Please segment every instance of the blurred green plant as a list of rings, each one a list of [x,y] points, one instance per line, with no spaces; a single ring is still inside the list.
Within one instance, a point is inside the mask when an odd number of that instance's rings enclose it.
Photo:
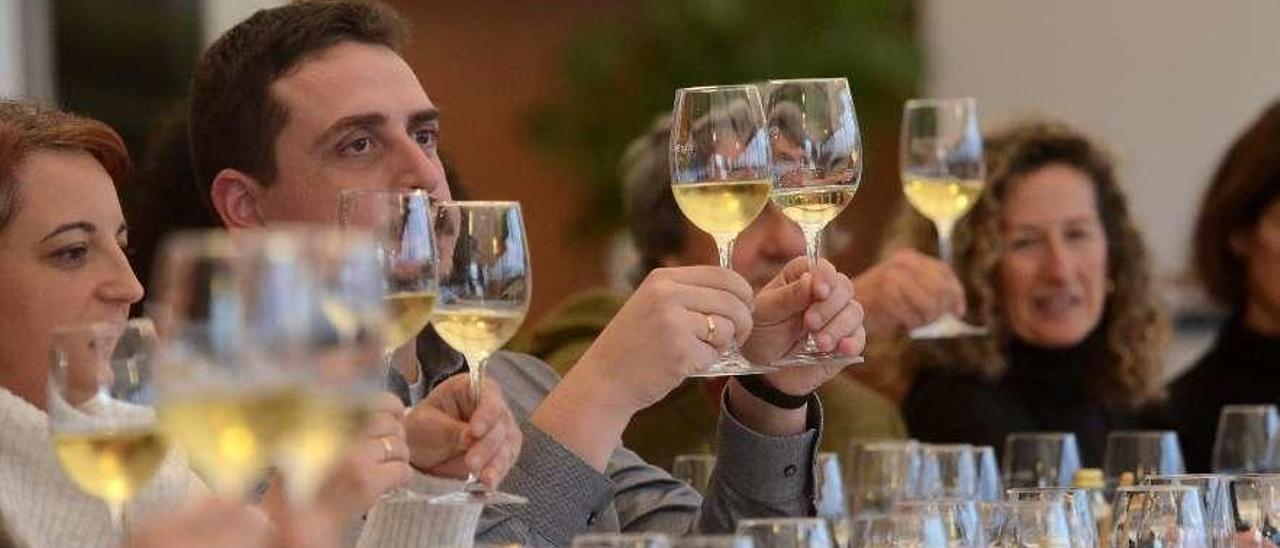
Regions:
[[[627,144],[645,131],[656,116],[670,110],[677,87],[758,81],[770,78],[848,77],[864,134],[895,136],[903,100],[918,94],[923,68],[923,51],[917,35],[915,2],[908,0],[641,0],[632,3],[632,10],[616,20],[593,26],[566,46],[560,67],[563,90],[534,108],[527,122],[534,144],[578,170],[587,184],[589,200],[577,221],[581,233],[604,237],[623,225],[618,162]]]

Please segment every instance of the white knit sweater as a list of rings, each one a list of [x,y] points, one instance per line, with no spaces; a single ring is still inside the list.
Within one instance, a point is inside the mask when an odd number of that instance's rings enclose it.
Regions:
[[[52,447],[48,424],[48,416],[25,400],[0,387],[0,512],[4,517],[12,535],[32,548],[64,548],[114,546],[120,541],[113,530],[106,504],[82,492],[62,471]],[[204,486],[185,464],[177,452],[171,451],[154,478],[126,508],[126,523],[158,510],[174,508],[194,494],[205,491]]]

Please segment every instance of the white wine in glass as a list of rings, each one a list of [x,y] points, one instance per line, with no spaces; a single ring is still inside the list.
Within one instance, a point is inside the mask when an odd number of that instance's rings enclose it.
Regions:
[[[468,368],[470,393],[474,409],[479,406],[486,364],[490,356],[505,344],[517,331],[527,311],[532,281],[525,230],[520,207],[516,202],[488,201],[458,201],[441,203],[438,208],[437,222],[449,225],[436,233],[452,235],[440,240],[439,297],[432,316],[432,322],[438,335],[453,348],[465,356]],[[529,501],[523,497],[495,490],[478,481],[474,471],[469,471],[467,483],[460,491],[431,498],[434,503],[524,504]]]
[[[412,341],[429,323],[437,298],[437,255],[429,195],[421,189],[401,188],[372,188],[368,189],[346,189],[341,192],[339,222],[344,228],[370,230],[381,249],[379,257],[385,278],[384,297],[387,311],[384,338],[387,355]]]
[[[48,390],[49,426],[55,453],[66,475],[83,491],[102,500],[106,504],[117,534],[124,535],[124,505],[142,490],[158,472],[167,455],[168,442],[157,430],[154,412],[150,408],[154,394],[150,356],[154,331],[145,319],[128,322],[105,322],[63,327],[55,330]],[[141,344],[126,344],[128,340]]]
[[[732,268],[733,243],[739,233],[752,223],[768,203],[773,185],[769,155],[769,142],[759,92],[752,85],[728,85],[677,89],[672,123],[670,164],[672,192],[679,208],[688,220],[715,240],[719,253],[719,265],[727,270]],[[765,373],[775,371],[773,367],[754,365],[740,354],[735,341],[730,341],[717,362],[691,376],[718,376]]]
[[[806,242],[806,253],[811,269],[820,257],[820,236],[825,227],[841,213],[853,199],[859,186],[862,167],[861,139],[849,86],[845,78],[771,80],[763,84],[764,106],[769,128],[774,180],[772,202],[790,219],[800,227]],[[810,334],[795,352],[771,363],[775,367],[822,365],[842,366],[861,362],[862,358],[821,351]]]
[[[192,468],[201,475],[215,492],[227,498],[241,498],[264,477],[280,446],[298,428],[308,401],[308,341],[318,308],[314,282],[295,234],[265,230],[232,234],[220,230],[182,234],[168,241],[162,254],[152,309],[157,313],[161,342],[157,360],[159,394],[157,412],[164,432],[182,448]]]
[[[904,193],[910,203],[919,213],[932,221],[938,231],[939,253],[943,261],[954,268],[951,239],[956,222],[974,206],[983,190],[985,178],[982,137],[979,128],[975,101],[971,98],[953,99],[912,99],[905,103],[900,147],[901,173]],[[983,335],[987,333],[986,328],[969,324],[947,312],[932,323],[911,330],[911,338],[925,339]]]

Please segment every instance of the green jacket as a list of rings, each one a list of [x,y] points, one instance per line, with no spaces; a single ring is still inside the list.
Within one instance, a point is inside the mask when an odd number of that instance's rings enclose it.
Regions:
[[[623,435],[624,444],[650,463],[669,469],[675,456],[684,453],[711,452],[715,437],[718,406],[704,392],[701,379],[690,379],[671,392],[664,400],[636,414]],[[626,297],[603,290],[590,290],[572,296],[560,304],[512,344],[513,350],[534,355],[544,360],[563,376],[579,359],[624,303]],[[820,450],[844,453],[849,440],[857,438],[906,438],[906,428],[899,412],[889,399],[848,375],[839,375],[818,389],[824,412],[824,426]]]

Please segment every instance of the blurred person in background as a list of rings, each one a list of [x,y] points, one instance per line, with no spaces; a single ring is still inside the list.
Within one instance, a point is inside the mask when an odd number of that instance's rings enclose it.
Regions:
[[[1220,408],[1228,404],[1280,404],[1280,312],[1280,102],[1273,102],[1233,143],[1221,161],[1200,204],[1193,240],[1192,265],[1207,294],[1230,315],[1220,329],[1213,347],[1171,385],[1167,409],[1180,434],[1188,472],[1208,472]]]
[[[988,335],[922,342],[899,336],[871,353],[893,361],[911,384],[902,408],[911,436],[926,442],[958,442],[1002,448],[1007,433],[1022,431],[1063,431],[1076,433],[1084,466],[1100,467],[1108,431],[1145,425],[1150,405],[1161,397],[1160,376],[1168,326],[1156,303],[1147,249],[1134,223],[1108,154],[1090,138],[1064,123],[1030,119],[985,137],[987,181],[977,205],[956,224],[955,265],[977,322],[989,330]],[[928,220],[904,208],[895,246],[925,249],[935,237]]]
[[[716,264],[718,253],[713,241],[684,218],[672,194],[669,169],[670,115],[659,116],[646,133],[631,143],[620,164],[629,234],[640,258],[632,281],[637,283],[656,268]],[[958,279],[939,261],[911,250],[903,250],[854,279],[855,297],[865,308],[869,337],[919,326],[962,304]],[[726,379],[688,379],[657,404],[637,414],[624,432],[625,444],[648,461],[669,468],[677,454],[711,452],[714,441],[718,396]],[[604,289],[583,291],[561,303],[513,345],[517,349],[542,358],[563,375],[567,374],[625,302],[627,295]],[[850,375],[840,375],[818,389],[828,421],[822,440],[822,450],[842,452],[850,438],[903,438],[907,430],[893,402]],[[789,261],[805,254],[805,240],[798,227],[771,203],[734,241],[733,268],[758,290],[775,277]],[[921,275],[912,277],[898,275],[898,269]]]

